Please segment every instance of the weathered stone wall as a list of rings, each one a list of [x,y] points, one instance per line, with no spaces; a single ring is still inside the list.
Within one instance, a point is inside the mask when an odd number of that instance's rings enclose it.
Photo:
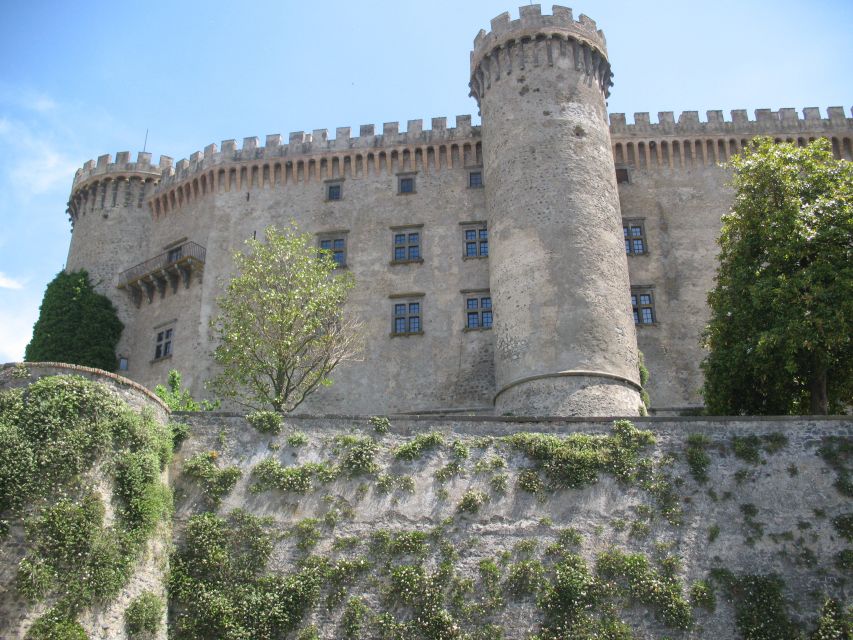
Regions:
[[[837,474],[817,453],[830,436],[853,439],[853,422],[848,418],[637,418],[636,427],[652,431],[656,443],[640,451],[654,478],[654,487],[620,482],[604,471],[592,485],[530,494],[519,486],[519,478],[534,462],[500,438],[519,432],[541,432],[561,435],[610,433],[610,423],[603,420],[559,419],[392,417],[390,432],[381,436],[364,417],[287,418],[281,435],[259,435],[242,417],[225,414],[177,414],[191,425],[193,435],[183,446],[172,473],[177,494],[176,531],[178,545],[188,518],[203,509],[197,484],[181,474],[182,462],[197,453],[216,451],[218,466],[237,465],[244,475],[218,508],[221,515],[239,507],[274,519],[273,530],[280,534],[270,567],[275,572],[290,572],[308,552],[298,551],[292,527],[307,518],[319,519],[320,541],[309,553],[334,558],[367,556],[372,570],[347,588],[347,596],[364,596],[374,612],[390,608],[403,618],[411,613],[402,605],[395,609],[380,594],[388,577],[382,573],[383,558],[370,550],[370,539],[380,530],[433,532],[425,567],[436,569],[435,547],[448,542],[460,553],[454,567],[460,577],[474,579],[473,598],[483,598],[477,567],[480,560],[493,559],[502,568],[502,586],[512,563],[522,557],[517,543],[535,546],[532,556],[548,565],[555,560],[545,552],[564,528],[573,527],[583,538],[576,550],[594,567],[597,555],[609,549],[678,558],[676,573],[686,593],[693,581],[706,579],[711,568],[726,568],[737,574],[779,574],[794,618],[811,628],[825,595],[849,604],[852,596],[850,578],[834,564],[837,553],[850,548],[831,521],[849,510],[849,501],[834,486]],[[341,436],[372,435],[379,444],[376,473],[319,482],[305,495],[275,490],[252,492],[254,466],[271,456],[287,467],[316,461],[339,464],[345,448]],[[661,625],[650,608],[628,601],[617,603],[617,615],[633,627],[639,638],[679,637],[714,640],[737,638],[732,603],[718,590],[716,612],[693,608],[694,626],[686,633]],[[543,618],[532,596],[518,598],[507,596],[507,607],[473,618],[472,625],[498,624],[507,640],[525,638],[537,629]],[[708,437],[708,482],[698,483],[686,463],[686,441],[692,433]],[[394,450],[417,434],[440,432],[446,443],[410,462],[394,458]],[[305,620],[318,626],[322,638],[341,638],[340,605],[328,609],[322,602]],[[758,460],[749,462],[735,454],[735,438],[757,437]],[[460,500],[471,489],[487,493],[489,499],[474,513],[459,512]],[[384,474],[413,479],[413,491],[379,489],[380,477]],[[456,459],[462,470],[442,481],[434,475]],[[501,473],[507,474],[506,494],[496,491],[490,479]],[[484,460],[504,459],[506,468],[482,469]],[[456,440],[471,449],[468,459],[453,453]],[[292,447],[287,440],[296,432],[306,435],[305,443]],[[392,562],[419,562],[409,556]]]

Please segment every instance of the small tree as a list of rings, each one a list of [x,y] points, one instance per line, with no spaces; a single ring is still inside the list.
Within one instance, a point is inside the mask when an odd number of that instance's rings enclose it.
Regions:
[[[804,148],[760,138],[731,162],[735,199],[730,213],[724,216],[715,289],[709,295],[711,319],[703,338],[709,353],[702,366],[705,376],[703,392],[708,412],[722,414],[778,414],[803,413],[824,414],[851,404],[853,393],[853,167],[849,162],[834,160],[828,140],[821,139]]]
[[[211,321],[211,328],[219,343],[214,353],[215,360],[223,370],[209,382],[209,387],[220,396],[254,409],[271,408],[277,411],[292,411],[320,386],[331,384],[329,373],[344,360],[355,356],[360,349],[360,325],[344,318],[343,306],[355,280],[349,272],[334,273],[336,264],[328,251],[318,251],[310,235],[298,233],[295,226],[281,231],[272,226],[265,231],[265,241],[247,240],[249,252],[234,254],[237,275],[228,284],[225,294],[218,299],[220,314]]]
[[[94,291],[87,272],[82,270],[72,273],[60,272],[47,286],[40,310],[39,317],[34,326],[32,338],[25,351],[25,360],[32,362],[47,361],[75,364],[114,371],[116,367],[116,346],[123,330],[123,325],[112,302],[106,297]]]
[[[182,378],[181,373],[176,370],[170,370],[168,376],[168,386],[160,384],[155,386],[154,393],[173,411],[212,411],[219,407],[219,401],[212,402],[207,400],[196,401],[192,396],[189,390],[181,388]]]

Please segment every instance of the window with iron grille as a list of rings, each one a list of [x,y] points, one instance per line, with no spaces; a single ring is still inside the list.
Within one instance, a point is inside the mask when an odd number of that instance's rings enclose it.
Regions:
[[[334,182],[330,182],[326,184],[326,199],[329,201],[338,201],[342,199],[342,182],[338,181]]]
[[[398,175],[398,194],[406,195],[416,193],[415,186],[415,175],[409,174],[402,175]]]
[[[492,328],[493,320],[493,311],[491,298],[488,291],[464,293],[465,301],[466,324],[465,327],[469,330],[484,330]]]
[[[483,174],[481,169],[470,171],[468,175],[469,188],[483,188]]]
[[[642,255],[647,253],[647,246],[643,220],[625,220],[623,223],[623,233],[625,244],[625,250],[627,255]]]
[[[632,288],[631,293],[631,301],[634,320],[636,325],[648,325],[655,324],[657,321],[654,305],[654,298],[652,290],[648,288]]]

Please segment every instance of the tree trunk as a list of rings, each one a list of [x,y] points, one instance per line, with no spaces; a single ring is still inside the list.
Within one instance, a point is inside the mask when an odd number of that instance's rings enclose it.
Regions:
[[[827,371],[825,366],[817,363],[810,381],[810,411],[811,415],[825,415],[829,413],[827,390]]]

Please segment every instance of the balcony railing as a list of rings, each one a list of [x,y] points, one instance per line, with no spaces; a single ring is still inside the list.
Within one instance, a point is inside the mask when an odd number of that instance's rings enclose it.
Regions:
[[[203,271],[206,255],[206,249],[194,242],[186,242],[146,261],[136,265],[122,272],[119,276],[118,288],[128,289],[138,307],[144,292],[150,303],[153,299],[154,290],[159,291],[162,298],[165,294],[166,285],[170,283],[174,294],[177,290],[179,281],[183,280],[185,287],[189,286],[191,276],[195,271],[198,275]]]

